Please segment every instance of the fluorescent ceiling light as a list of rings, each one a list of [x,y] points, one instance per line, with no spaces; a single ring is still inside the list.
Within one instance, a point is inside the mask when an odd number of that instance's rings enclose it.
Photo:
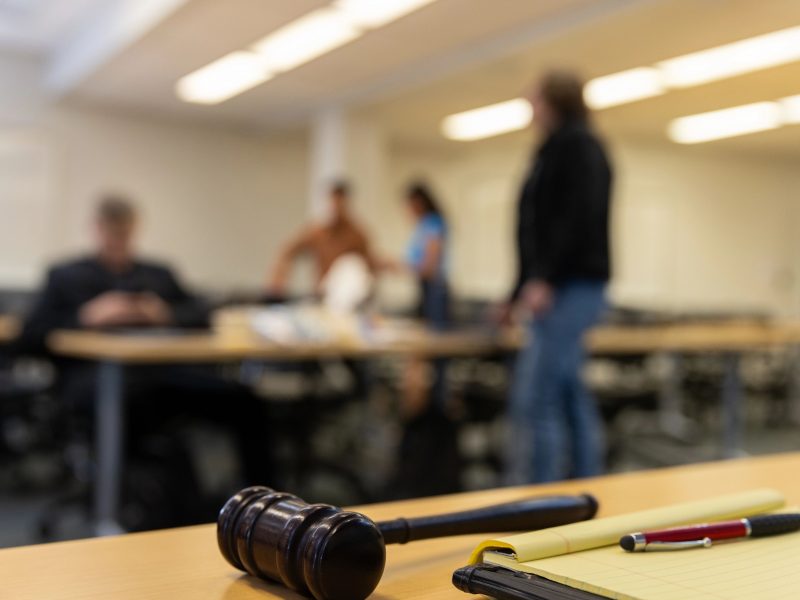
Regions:
[[[800,26],[797,26],[659,62],[651,67],[640,67],[593,79],[586,84],[584,93],[587,105],[594,109],[602,109],[664,94],[672,88],[684,88],[781,65],[800,60]],[[773,102],[766,102],[677,119],[669,125],[670,138],[680,143],[694,143],[771,129],[784,124],[800,123],[800,95]],[[479,139],[496,133],[463,134],[455,130],[450,120],[474,113],[478,115],[483,108],[448,117],[441,127],[446,136],[452,139]],[[342,2],[367,2],[370,0],[338,0]],[[514,130],[500,127],[497,133]]]
[[[519,98],[504,102],[448,116],[442,123],[442,131],[446,138],[461,141],[472,141],[525,128],[530,124],[532,110],[527,100]],[[650,68],[638,68],[595,79],[587,83],[584,93],[588,104],[595,110],[665,93],[658,71]]]
[[[520,98],[448,116],[442,123],[442,132],[449,139],[461,141],[467,141],[480,139],[522,129],[530,124],[533,112],[529,102]]]
[[[779,101],[783,112],[783,119],[785,124],[800,124],[800,95],[796,96],[788,97]]]
[[[361,34],[358,28],[339,11],[330,7],[313,11],[281,28],[256,43],[253,48],[262,58],[264,64],[268,70],[279,72],[294,69],[353,40]]]
[[[264,67],[257,54],[241,51],[232,53],[180,79],[176,85],[177,95],[186,102],[205,104],[217,104],[256,86],[268,80],[272,76]]]
[[[641,67],[593,79],[586,84],[584,94],[587,104],[594,109],[601,109],[663,94],[665,90],[660,72],[656,69],[647,67]]]
[[[368,29],[378,28],[432,3],[435,0],[336,0],[332,5],[338,10],[355,26]]]
[[[667,85],[671,87],[688,87],[800,60],[800,27],[793,27],[679,57],[661,62],[657,65],[662,71]]]
[[[185,101],[209,104],[219,103],[262,83],[279,73],[291,70],[334,50],[361,36],[366,30],[377,28],[430,4],[436,0],[335,0],[331,5],[308,13],[265,37],[252,46],[253,52],[247,51],[235,52],[182,78],[176,85],[178,96]]]
[[[751,104],[684,117],[673,120],[668,127],[668,136],[675,142],[683,144],[693,144],[768,130],[777,128],[783,123],[782,109],[776,102],[759,102]]]

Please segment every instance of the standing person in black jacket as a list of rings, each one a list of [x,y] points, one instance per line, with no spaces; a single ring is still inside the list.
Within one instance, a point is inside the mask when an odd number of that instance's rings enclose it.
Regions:
[[[603,467],[603,430],[596,403],[580,378],[584,360],[583,335],[600,317],[605,307],[605,287],[610,275],[608,219],[610,204],[611,170],[605,151],[590,128],[581,79],[569,72],[552,71],[541,79],[530,97],[534,112],[534,122],[545,136],[523,185],[519,204],[518,241],[519,277],[508,306],[518,305],[530,319],[530,341],[518,357],[511,394],[511,410],[514,427],[509,450],[509,481],[515,483],[558,480],[569,476],[584,477],[600,473]]]

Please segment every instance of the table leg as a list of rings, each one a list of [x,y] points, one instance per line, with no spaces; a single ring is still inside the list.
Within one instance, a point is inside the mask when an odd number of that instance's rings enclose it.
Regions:
[[[98,367],[98,374],[96,394],[96,422],[95,447],[96,457],[95,506],[94,523],[95,533],[100,536],[114,535],[125,532],[117,521],[119,507],[123,463],[122,459],[124,431],[123,392],[123,366],[115,362],[101,362]]]
[[[448,373],[449,360],[446,358],[437,358],[432,361],[432,365],[434,374],[434,381],[430,391],[430,398],[431,404],[439,409],[445,414],[447,414],[449,396]]]
[[[800,424],[800,346],[796,345],[792,345],[789,349],[789,367],[790,373],[789,388],[788,392],[789,396],[789,419],[791,424],[796,425]]]
[[[745,455],[742,445],[743,429],[743,396],[740,369],[740,354],[731,351],[724,356],[725,367],[722,394],[723,441],[722,452],[724,458],[732,458]]]
[[[692,439],[696,432],[695,424],[683,414],[682,405],[683,358],[678,352],[668,352],[663,357],[667,370],[665,378],[658,395],[658,418],[661,431],[674,438],[687,441]]]

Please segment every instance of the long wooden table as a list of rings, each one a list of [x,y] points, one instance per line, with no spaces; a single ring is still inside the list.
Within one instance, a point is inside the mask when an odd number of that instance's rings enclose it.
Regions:
[[[256,355],[264,359],[301,360],[331,356],[357,357],[415,352],[447,353],[466,356],[519,347],[522,337],[519,333],[492,335],[487,331],[456,332],[432,337],[418,335],[396,340],[335,342],[291,344],[279,344],[260,341],[253,336],[229,337],[201,332],[176,336],[148,335],[135,336],[81,331],[62,331],[53,336],[50,345],[54,351],[95,360],[99,355],[129,362],[172,362],[176,360],[191,360],[211,362]],[[617,355],[675,351],[690,352],[719,351],[741,351],[800,343],[800,321],[747,321],[728,321],[640,325],[601,325],[590,331],[586,338],[587,347],[592,353]],[[15,317],[0,314],[0,342],[13,341],[21,326]]]
[[[281,344],[269,342],[247,335],[236,337],[201,332],[170,336],[155,334],[130,335],[83,331],[58,331],[50,338],[49,345],[55,353],[92,360],[115,360],[128,363],[221,362],[252,358],[268,360],[305,360],[329,357],[357,358],[398,355],[445,356],[472,356],[519,348],[523,336],[517,332],[493,334],[488,331],[475,330],[440,333],[418,332],[394,339],[357,339],[346,341]],[[740,352],[800,344],[800,321],[720,321],[648,325],[601,325],[591,330],[586,339],[587,349],[594,354],[620,355],[659,352]]]
[[[0,597],[16,600],[83,600],[92,598],[122,600],[264,600],[271,598],[300,599],[299,595],[240,573],[226,563],[217,550],[214,525],[196,527],[83,541],[34,546],[0,551]],[[469,509],[493,503],[517,500],[535,494],[591,492],[600,500],[600,517],[761,487],[771,487],[782,491],[790,504],[800,503],[800,480],[793,475],[800,469],[800,453],[780,455],[641,472],[539,486],[506,489],[368,506],[360,509],[375,520]],[[422,600],[455,600],[469,598],[450,585],[452,571],[466,563],[471,550],[484,535],[416,542],[388,548],[386,572],[373,598],[384,600],[411,598]]]
[[[128,366],[162,364],[228,363],[249,360],[300,361],[339,357],[350,358],[374,358],[384,356],[413,356],[431,358],[444,358],[480,355],[497,351],[502,345],[512,343],[477,332],[454,332],[432,333],[416,329],[405,334],[386,338],[340,340],[336,342],[307,342],[288,345],[269,342],[246,331],[210,333],[175,332],[171,334],[138,332],[129,334],[82,331],[57,331],[47,340],[52,351],[63,356],[96,361],[98,368],[95,398],[97,475],[95,485],[94,519],[96,532],[101,535],[120,533],[117,516],[121,483],[124,422],[124,369]]]
[[[800,322],[787,320],[730,319],[731,320],[684,322],[655,325],[625,326],[602,326],[590,331],[587,337],[587,345],[594,353],[610,355],[650,354],[659,353],[669,360],[669,375],[661,391],[660,404],[660,421],[667,430],[679,432],[686,430],[687,423],[681,412],[681,357],[686,354],[715,353],[722,355],[724,368],[720,401],[722,423],[721,456],[731,458],[742,454],[744,397],[740,363],[743,353],[789,347],[796,348],[800,343]],[[800,378],[792,384],[794,413],[800,415]]]
[[[183,362],[206,363],[234,362],[245,359],[300,361],[330,358],[372,358],[384,356],[418,356],[431,358],[444,357],[476,356],[514,347],[520,343],[515,335],[496,335],[478,331],[428,332],[420,330],[401,337],[385,339],[346,339],[322,342],[310,341],[282,344],[260,339],[255,335],[230,336],[212,333],[192,332],[169,334],[126,334],[83,331],[58,331],[50,337],[49,346],[55,353],[91,360],[111,360],[132,364],[151,364]]]
[[[590,331],[586,340],[588,349],[595,353],[620,355],[659,352],[729,352],[733,353],[800,344],[800,321],[743,320],[703,321],[648,325],[605,325],[597,327]]]
[[[392,356],[412,356],[433,358],[471,357],[518,349],[522,338],[515,333],[494,335],[486,331],[458,331],[438,333],[416,330],[395,337],[356,339],[333,342],[308,342],[288,345],[268,342],[252,334],[186,333],[171,335],[140,333],[130,334],[71,331],[56,332],[49,340],[50,347],[56,354],[95,361],[99,364],[96,397],[98,467],[95,503],[96,529],[100,534],[120,532],[116,521],[122,464],[123,404],[123,371],[126,366],[147,364],[220,363],[253,360],[301,361],[338,357],[359,359]],[[591,331],[586,341],[590,352],[605,354],[717,351],[725,352],[727,369],[722,398],[724,420],[723,435],[723,456],[735,456],[741,452],[742,398],[739,364],[741,352],[800,342],[800,325],[751,322],[731,322],[636,326],[603,326]]]

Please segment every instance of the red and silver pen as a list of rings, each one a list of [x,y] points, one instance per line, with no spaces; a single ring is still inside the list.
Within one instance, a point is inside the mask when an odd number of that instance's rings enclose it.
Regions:
[[[646,532],[633,533],[622,537],[619,543],[624,550],[631,552],[659,550],[675,550],[700,547],[710,547],[713,541],[776,535],[800,530],[800,513],[786,513],[754,516],[737,520],[689,526]]]

